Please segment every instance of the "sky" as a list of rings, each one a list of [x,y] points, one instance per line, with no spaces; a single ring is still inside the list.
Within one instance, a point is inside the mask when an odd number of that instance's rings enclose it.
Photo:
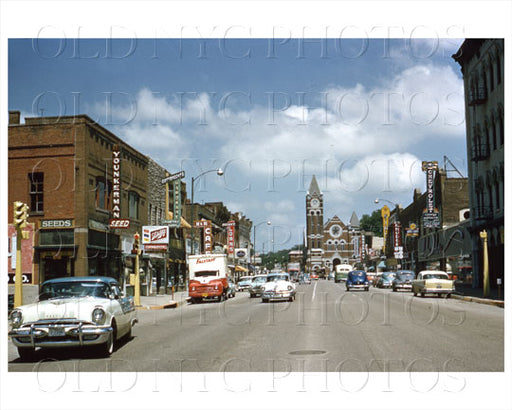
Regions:
[[[425,189],[425,174],[421,172],[421,161],[434,160],[443,166],[444,155],[466,177],[465,129],[462,75],[458,65],[451,56],[461,47],[462,39],[335,39],[129,39],[34,38],[30,39],[10,39],[8,43],[8,108],[21,111],[22,117],[85,114],[173,173],[185,169],[185,182],[205,171],[221,167],[225,172],[222,178],[210,172],[195,183],[196,202],[221,201],[233,212],[241,212],[259,226],[257,250],[280,250],[302,243],[305,220],[305,197],[312,175],[316,176],[324,196],[324,223],[336,214],[347,225],[353,212],[359,217],[391,203],[408,206],[415,188]],[[385,199],[378,205],[373,201],[377,198]]]

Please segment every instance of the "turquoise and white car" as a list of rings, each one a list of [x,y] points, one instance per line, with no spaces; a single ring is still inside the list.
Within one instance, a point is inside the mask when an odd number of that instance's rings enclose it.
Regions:
[[[101,356],[108,356],[114,351],[114,344],[118,339],[131,336],[132,328],[137,321],[133,297],[123,297],[119,284],[115,279],[106,277],[78,277],[74,276],[46,281],[41,286],[38,302],[18,307],[13,310],[10,315],[10,322],[11,328],[9,335],[22,360],[29,360],[33,359],[36,348],[61,348],[87,346],[96,346]]]

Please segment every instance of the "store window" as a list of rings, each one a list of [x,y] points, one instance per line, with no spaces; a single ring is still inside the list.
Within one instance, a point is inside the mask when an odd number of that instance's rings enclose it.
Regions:
[[[44,194],[43,196],[44,180],[44,173],[37,172],[35,173],[31,173],[28,175],[30,186],[30,213],[42,213],[44,210],[43,202]]]

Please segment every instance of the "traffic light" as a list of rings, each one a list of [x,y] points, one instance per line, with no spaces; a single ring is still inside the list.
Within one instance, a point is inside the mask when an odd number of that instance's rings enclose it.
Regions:
[[[15,201],[14,204],[13,221],[14,225],[17,229],[21,229],[26,227],[27,223],[28,215],[29,208],[28,205],[20,201]]]
[[[137,231],[137,233],[135,233],[133,237],[134,237],[133,248],[132,253],[138,253],[140,249],[140,235]]]

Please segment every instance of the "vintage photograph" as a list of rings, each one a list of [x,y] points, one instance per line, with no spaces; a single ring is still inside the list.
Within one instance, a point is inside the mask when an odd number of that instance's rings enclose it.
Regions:
[[[432,396],[451,394],[448,402],[476,409],[457,397],[474,396],[482,373],[496,386],[511,380],[506,360],[505,291],[505,144],[506,48],[510,46],[501,29],[489,36],[476,35],[458,20],[451,24],[364,25],[359,23],[294,24],[245,24],[247,20],[194,24],[189,4],[182,24],[147,23],[142,30],[130,20],[98,29],[91,24],[36,22],[22,36],[16,28],[2,34],[4,97],[4,195],[7,280],[3,287],[6,327],[3,363],[7,378],[30,380],[38,395],[107,392],[125,393],[170,391],[178,397],[175,408],[190,408],[183,395],[196,392],[209,401],[218,390],[234,403],[235,394],[310,393],[298,408],[310,408],[314,396],[325,393],[325,408],[337,408],[331,394],[349,395],[348,407],[365,392],[402,392],[431,407],[439,406]],[[154,409],[167,404],[154,394]],[[275,5],[280,11],[292,7],[292,3]],[[378,403],[369,401],[366,408],[380,408]],[[249,408],[269,407],[255,402]]]

